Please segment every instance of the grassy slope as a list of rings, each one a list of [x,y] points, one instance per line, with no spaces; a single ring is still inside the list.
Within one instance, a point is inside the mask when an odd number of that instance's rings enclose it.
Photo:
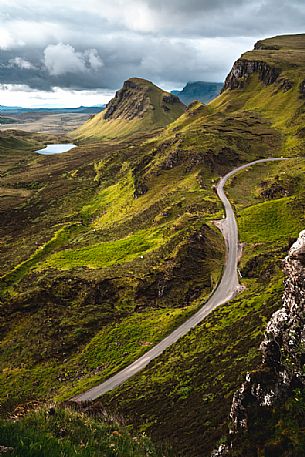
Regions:
[[[219,278],[222,266],[223,243],[219,232],[209,222],[220,210],[219,202],[211,188],[216,177],[241,161],[256,157],[262,144],[260,133],[264,132],[264,154],[271,154],[274,146],[279,144],[279,138],[267,123],[241,115],[237,120],[211,112],[201,105],[190,107],[189,112],[157,138],[147,141],[141,146],[134,144],[85,146],[59,157],[36,157],[24,168],[18,163],[7,174],[6,181],[11,187],[18,180],[25,187],[34,182],[35,188],[29,200],[23,199],[22,205],[12,212],[8,204],[5,212],[9,225],[4,227],[5,235],[10,242],[2,250],[7,263],[4,285],[7,295],[3,295],[2,314],[1,398],[4,410],[31,399],[50,397],[65,398],[97,383],[127,364],[176,326],[200,305]],[[122,248],[117,262],[108,256],[118,245]],[[47,243],[60,229],[63,235],[55,245]],[[18,224],[19,229],[13,241],[7,229]],[[108,344],[113,338],[118,340],[118,344]]]
[[[256,117],[248,118],[242,115],[236,119],[212,112],[199,104],[191,107],[185,115],[156,138],[148,141],[142,145],[84,146],[78,151],[56,158],[48,157],[49,171],[32,200],[20,212],[31,213],[37,204],[45,209],[42,215],[37,215],[30,227],[29,242],[35,237],[38,243],[52,248],[34,249],[30,261],[23,257],[18,260],[13,273],[8,272],[4,282],[10,295],[4,296],[3,310],[7,301],[13,302],[14,315],[5,312],[2,326],[5,337],[2,344],[2,380],[10,394],[7,408],[12,403],[65,391],[65,396],[84,385],[93,385],[146,349],[138,340],[134,340],[132,330],[128,340],[122,333],[122,348],[127,347],[130,358],[126,358],[127,351],[121,350],[110,365],[101,366],[99,357],[87,367],[78,357],[93,337],[101,332],[104,337],[118,325],[123,329],[126,319],[134,313],[134,327],[140,324],[145,342],[145,330],[151,319],[157,319],[164,335],[198,306],[214,286],[221,271],[223,246],[220,234],[212,225],[205,226],[219,211],[220,205],[211,188],[215,178],[241,161],[256,157],[262,145],[260,133],[264,132],[264,154],[269,155],[280,141],[269,125]],[[63,230],[61,242],[51,246],[45,243],[59,230],[62,223],[75,225]],[[22,238],[18,238],[10,252],[18,252],[21,239],[26,240],[22,231]],[[34,180],[41,167],[25,171]],[[161,337],[161,332],[148,338],[149,345]],[[171,309],[181,309],[170,318],[166,318]],[[52,172],[52,184],[48,186],[47,179]],[[9,279],[20,281],[16,288]],[[37,378],[41,381],[36,387],[32,380]],[[142,312],[148,311],[144,323]],[[4,325],[10,315],[10,326]],[[40,232],[44,233],[44,240],[40,241]],[[19,169],[16,176],[20,180]]]
[[[297,150],[287,147],[287,138],[295,146],[295,131],[286,133],[286,125],[276,125],[278,105],[274,103],[275,114],[269,117],[260,105],[250,112],[242,109],[251,98],[256,91],[262,104],[264,87],[253,76],[245,89],[224,94],[209,107],[194,103],[185,114],[156,137],[143,143],[86,145],[60,157],[35,157],[29,153],[25,164],[19,157],[8,166],[3,182],[7,188],[31,189],[31,194],[24,193],[20,202],[7,201],[4,206],[2,254],[6,264],[2,272],[6,274],[17,267],[19,282],[2,282],[6,289],[1,301],[1,398],[3,407],[7,409],[31,399],[49,397],[66,398],[73,393],[95,384],[128,363],[174,327],[202,302],[216,282],[221,270],[223,246],[220,234],[208,223],[214,217],[221,215],[220,206],[210,186],[218,176],[242,162],[279,153],[283,137],[288,153],[294,154]],[[141,427],[150,431],[159,442],[170,438],[178,452],[205,456],[224,433],[231,396],[245,374],[257,361],[257,346],[267,319],[278,306],[282,289],[281,284],[280,258],[286,253],[290,239],[284,217],[280,244],[260,226],[258,243],[245,247],[242,270],[248,288],[244,295],[217,311],[204,323],[123,388],[109,397],[111,405],[117,405]],[[279,204],[275,176],[266,190],[277,197],[273,203],[263,203],[266,195],[254,201],[253,211],[237,197],[246,193],[236,184],[236,204],[241,214],[241,236],[246,238],[257,215],[266,217],[266,204],[278,218],[277,206],[291,214],[291,203],[296,221],[302,225],[303,211],[301,189],[303,180],[301,171],[290,177],[288,193]],[[73,224],[68,237],[36,257],[37,245],[45,246],[63,224]],[[119,262],[114,263],[106,254],[122,243]],[[255,193],[261,187],[254,175],[251,181]],[[23,262],[34,254],[34,259],[23,270]],[[58,259],[65,271],[55,268]],[[147,247],[147,239],[157,244]],[[95,259],[101,251],[105,257]],[[159,329],[151,333],[151,326]],[[138,242],[128,244],[126,239]],[[232,352],[235,356],[232,370]],[[132,384],[132,393],[126,388]]]
[[[260,357],[258,349],[266,324],[272,312],[280,306],[283,288],[282,283],[281,259],[286,255],[289,246],[304,226],[304,198],[303,193],[305,164],[303,159],[292,159],[289,167],[283,163],[259,165],[241,173],[227,186],[230,197],[235,203],[239,218],[240,239],[245,243],[243,257],[240,266],[246,290],[234,300],[217,310],[199,326],[135,378],[114,392],[103,397],[102,404],[110,408],[117,409],[143,430],[148,431],[158,442],[166,442],[169,435],[176,455],[208,456],[217,443],[225,438],[228,417],[233,393],[243,380],[246,372],[256,367]],[[268,199],[265,195],[267,189],[279,188],[279,181],[285,190],[285,197]],[[278,218],[276,231],[272,230],[274,219]],[[266,206],[274,218],[266,217]],[[293,215],[293,225],[286,226]]]
[[[46,397],[68,398],[72,393],[93,385],[132,361],[194,311],[218,280],[221,271],[223,248],[221,236],[215,228],[206,224],[219,206],[209,184],[201,186],[201,171],[199,167],[178,167],[174,170],[162,170],[147,181],[148,192],[135,198],[139,172],[137,168],[147,150],[151,151],[150,145],[141,147],[135,144],[112,147],[87,146],[75,152],[57,158],[29,156],[29,162],[25,169],[18,165],[6,174],[7,185],[16,182],[38,182],[29,200],[24,199],[22,205],[11,210],[8,203],[4,213],[12,226],[21,219],[13,247],[9,243],[1,247],[11,266],[5,270],[2,282],[1,325],[1,396],[3,409],[11,408],[14,404],[37,398],[42,399]],[[5,225],[1,228],[9,240],[10,234]]]
[[[182,114],[184,110],[183,104],[176,103],[168,106],[167,110],[163,109],[163,97],[171,95],[148,81],[136,78],[137,84],[140,90],[147,91],[146,95],[150,101],[150,105],[143,115],[130,120],[123,117],[115,119],[105,119],[105,111],[98,114],[75,131],[75,137],[81,140],[101,140],[125,138],[140,132],[150,132],[164,127],[168,124],[172,122]],[[129,107],[130,110],[136,109],[133,107]]]
[[[279,131],[283,137],[283,143],[282,154],[289,155],[304,155],[304,124],[305,118],[304,97],[299,89],[304,78],[305,60],[304,56],[305,40],[305,35],[297,35],[295,36],[285,36],[264,40],[262,46],[267,49],[259,49],[247,52],[241,56],[243,60],[265,62],[272,68],[280,69],[280,75],[274,84],[266,85],[259,80],[257,73],[252,74],[246,81],[243,88],[231,91],[227,90],[210,104],[214,107],[225,112],[237,113],[246,111],[251,114],[256,113],[270,121],[273,127]],[[289,81],[292,87],[288,90],[281,87],[282,81]]]
[[[94,418],[66,409],[57,408],[50,410],[40,408],[14,421],[6,421],[0,420],[0,445],[11,449],[4,454],[11,457],[64,457],[80,456],[85,457],[96,457],[100,456],[109,457],[142,457],[159,455],[153,445],[145,435],[131,435],[123,425],[104,414]]]

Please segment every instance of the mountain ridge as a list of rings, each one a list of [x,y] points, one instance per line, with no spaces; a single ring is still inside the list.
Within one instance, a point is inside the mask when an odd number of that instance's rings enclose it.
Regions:
[[[179,91],[177,90],[172,90],[171,93],[179,97],[182,102],[186,105],[188,105],[194,101],[197,100],[205,104],[209,102],[218,96],[223,86],[223,83],[214,82],[198,81],[189,81],[183,89]]]

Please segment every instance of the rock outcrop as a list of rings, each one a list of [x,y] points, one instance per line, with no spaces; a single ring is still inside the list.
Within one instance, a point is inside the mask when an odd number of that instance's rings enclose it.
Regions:
[[[115,97],[110,100],[104,111],[98,114],[88,121],[75,131],[75,137],[83,140],[88,138],[101,139],[101,140],[126,138],[141,133],[149,134],[149,133],[165,127],[183,114],[186,108],[177,96],[163,90],[152,83],[142,78],[131,78],[124,82],[122,88],[116,92]]]
[[[115,96],[107,105],[104,115],[104,120],[117,119],[122,119],[131,120],[135,118],[143,118],[146,111],[154,108],[151,98],[151,92],[156,89],[151,82],[137,78],[132,78],[124,82],[123,87],[118,91],[117,91]],[[161,104],[161,108],[165,111],[170,111],[170,106],[177,104],[177,105],[181,105],[179,98],[171,94],[164,93]]]
[[[272,67],[264,61],[254,60],[250,60],[239,58],[234,64],[224,83],[223,91],[227,89],[231,90],[234,89],[239,89],[243,88],[250,75],[254,73],[258,73],[260,81],[267,85],[273,84],[279,76],[281,71],[279,68]]]
[[[284,261],[284,270],[287,276],[285,283],[282,308],[273,314],[267,326],[264,339],[260,347],[262,355],[262,363],[258,370],[247,374],[245,381],[239,390],[234,395],[230,414],[231,422],[230,436],[228,447],[223,445],[211,455],[215,457],[230,455],[235,446],[245,439],[255,417],[264,417],[267,410],[277,406],[287,399],[296,387],[305,387],[305,377],[304,373],[305,359],[305,236],[305,230],[300,233],[298,240],[293,245]]]

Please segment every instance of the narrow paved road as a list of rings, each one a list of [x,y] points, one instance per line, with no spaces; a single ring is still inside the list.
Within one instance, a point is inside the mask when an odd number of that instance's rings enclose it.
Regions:
[[[283,160],[288,160],[283,158],[269,158],[257,160],[241,166],[233,170],[221,178],[217,186],[217,193],[224,206],[226,218],[221,221],[220,226],[222,232],[225,240],[227,253],[222,279],[212,295],[202,308],[155,346],[127,367],[101,384],[73,398],[72,401],[79,402],[91,401],[120,385],[147,366],[150,362],[161,354],[165,350],[186,334],[200,322],[217,307],[233,298],[238,292],[240,287],[237,268],[239,253],[238,228],[233,209],[224,191],[224,186],[227,180],[236,173],[248,167],[259,163]]]

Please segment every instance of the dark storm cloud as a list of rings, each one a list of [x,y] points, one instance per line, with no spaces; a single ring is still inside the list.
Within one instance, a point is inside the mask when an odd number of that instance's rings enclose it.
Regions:
[[[78,89],[118,88],[123,80],[131,76],[141,76],[159,83],[163,82],[173,86],[182,84],[189,80],[222,80],[229,69],[233,60],[238,57],[240,52],[251,47],[256,39],[283,33],[299,33],[305,30],[305,14],[304,1],[246,0],[158,0],[106,0],[65,0],[54,0],[50,2],[39,0],[0,0],[0,83],[5,84],[22,84],[40,90],[50,90],[55,87]]]

